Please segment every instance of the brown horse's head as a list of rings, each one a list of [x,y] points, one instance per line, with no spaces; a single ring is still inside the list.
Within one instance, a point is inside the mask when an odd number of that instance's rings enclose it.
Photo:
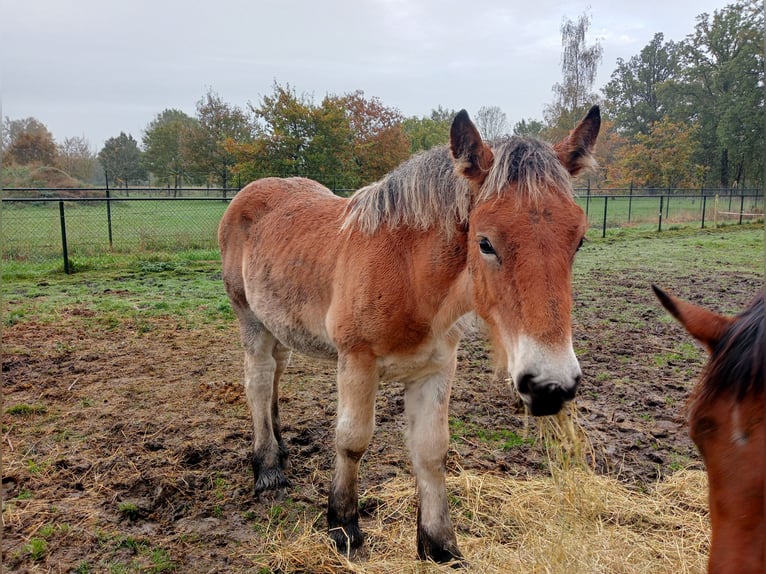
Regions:
[[[565,402],[574,397],[582,373],[571,345],[571,271],[574,258],[587,230],[586,215],[573,199],[571,177],[593,164],[592,152],[600,126],[599,108],[593,107],[582,122],[563,140],[554,146],[532,138],[511,138],[486,145],[464,111],[458,114],[451,129],[450,145],[457,173],[470,181],[473,195],[468,227],[468,266],[471,277],[475,310],[489,325],[494,345],[504,358],[517,390],[533,415],[556,414]]]
[[[706,347],[711,357],[689,403],[688,416],[690,435],[702,455],[708,475],[710,516],[712,532],[708,572],[748,574],[764,572],[764,541],[766,534],[764,519],[764,477],[766,457],[766,428],[764,424],[764,364],[766,360],[764,328],[764,301],[762,293],[746,311],[734,318],[721,315],[679,299],[653,286],[655,293],[663,305],[686,329],[689,333]]]

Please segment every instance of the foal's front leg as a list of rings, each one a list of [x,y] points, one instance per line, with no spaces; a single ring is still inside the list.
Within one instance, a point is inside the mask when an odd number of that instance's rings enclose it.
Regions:
[[[335,470],[329,495],[327,515],[329,534],[340,553],[357,548],[363,544],[365,538],[359,527],[358,496],[357,476],[360,460],[369,445],[374,429],[374,418],[375,396],[378,385],[378,375],[373,357],[340,356],[338,364],[338,401],[336,431],[336,453]]]
[[[440,563],[457,561],[456,565],[463,565],[462,555],[459,550],[449,512],[445,478],[446,474],[445,465],[449,442],[448,409],[453,371],[435,374],[408,384],[405,391],[405,410],[408,421],[408,442],[418,489],[417,542],[418,556],[422,559],[430,559]]]

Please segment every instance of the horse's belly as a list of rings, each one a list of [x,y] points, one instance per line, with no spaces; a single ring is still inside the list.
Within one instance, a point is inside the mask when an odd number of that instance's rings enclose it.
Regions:
[[[311,357],[328,360],[337,360],[337,351],[330,341],[323,338],[308,330],[293,326],[289,327],[283,326],[268,327],[281,343],[300,353]]]
[[[337,352],[324,327],[324,315],[320,309],[313,309],[310,301],[304,301],[299,305],[295,301],[285,297],[285,291],[268,295],[256,290],[251,293],[249,299],[251,308],[263,325],[283,344],[297,352],[309,356],[324,359],[333,360],[337,359]]]

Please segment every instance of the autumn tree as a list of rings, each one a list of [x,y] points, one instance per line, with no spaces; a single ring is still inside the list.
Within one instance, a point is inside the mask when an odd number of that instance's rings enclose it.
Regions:
[[[704,168],[693,160],[696,147],[696,132],[699,127],[682,122],[674,122],[664,119],[652,124],[650,134],[636,134],[632,143],[622,147],[614,162],[622,176],[615,180],[623,185],[634,184],[640,187],[653,187],[671,188],[698,187],[704,178]]]
[[[197,115],[195,124],[189,124],[184,136],[183,161],[188,163],[189,171],[193,171],[196,178],[211,177],[217,183],[225,188],[231,185],[236,158],[232,150],[232,143],[246,143],[253,139],[253,128],[252,119],[247,112],[238,107],[225,103],[215,91],[210,90],[197,102],[196,109]]]
[[[377,97],[366,98],[362,91],[356,91],[336,99],[337,105],[344,110],[353,140],[352,147],[353,169],[358,176],[360,185],[375,181],[390,171],[409,156],[410,143],[402,127],[403,116],[398,110],[385,106]]]
[[[367,98],[359,91],[341,96],[326,96],[318,106],[310,95],[296,93],[289,85],[283,86],[275,82],[272,93],[262,97],[258,106],[251,104],[251,110],[257,120],[256,136],[251,143],[231,146],[238,161],[237,170],[249,179],[266,175],[302,175],[311,177],[333,188],[354,188],[379,178],[404,159],[409,154],[409,143],[401,127],[401,116],[397,111],[386,107],[376,98]]]
[[[257,162],[253,166],[254,170],[262,175],[314,175],[320,171],[317,164],[321,162],[316,149],[312,149],[318,128],[317,124],[323,119],[332,122],[333,118],[327,115],[318,114],[312,98],[305,94],[298,95],[289,84],[282,86],[275,82],[271,94],[262,97],[258,106],[250,104],[250,108],[257,121],[256,130],[256,139],[252,161]],[[343,121],[342,117],[336,115],[335,121]],[[335,138],[328,137],[328,144]],[[342,147],[346,147],[347,143],[343,142]],[[340,142],[334,141],[336,145]]]
[[[98,154],[98,159],[104,170],[108,182],[116,182],[121,183],[127,188],[129,184],[145,180],[147,175],[146,171],[142,163],[141,152],[135,139],[129,134],[121,132],[119,136],[107,139],[102,149]]]
[[[603,49],[598,41],[590,45],[585,41],[591,22],[590,17],[584,12],[575,22],[565,18],[560,28],[562,43],[561,68],[563,80],[553,86],[554,101],[544,109],[544,114],[551,138],[558,139],[566,135],[585,115],[591,105],[598,102],[598,97],[592,92],[599,64],[602,59]]]
[[[4,121],[3,132],[3,164],[53,166],[56,159],[56,146],[53,136],[43,123],[33,117],[17,120],[10,120],[7,116]]]
[[[144,132],[142,140],[144,149],[143,160],[145,166],[158,182],[166,183],[176,188],[182,185],[184,175],[187,170],[186,165],[186,156],[184,152],[184,139],[198,127],[196,120],[180,110],[174,109],[166,109],[153,119]]]

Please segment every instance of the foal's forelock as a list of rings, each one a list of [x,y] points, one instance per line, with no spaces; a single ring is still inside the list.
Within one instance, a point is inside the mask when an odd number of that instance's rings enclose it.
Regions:
[[[454,232],[456,225],[467,222],[472,202],[483,202],[502,195],[512,183],[517,183],[515,193],[524,194],[533,200],[547,193],[562,193],[569,197],[573,196],[570,175],[561,163],[551,145],[538,139],[513,136],[495,141],[491,146],[494,156],[494,161],[477,197],[472,198],[472,191],[467,180],[455,174],[453,161],[447,147],[439,147],[416,155],[379,181],[360,189],[350,198],[342,226],[343,230],[354,228],[366,233],[373,233],[383,224],[393,228],[405,226],[423,230],[439,227],[448,235]]]
[[[477,202],[485,201],[500,194],[512,183],[517,182],[516,192],[524,195],[533,201],[546,193],[557,192],[572,197],[573,193],[570,175],[558,158],[551,145],[535,138],[524,138],[513,136],[494,141],[491,145],[495,158],[492,168],[483,184]]]

